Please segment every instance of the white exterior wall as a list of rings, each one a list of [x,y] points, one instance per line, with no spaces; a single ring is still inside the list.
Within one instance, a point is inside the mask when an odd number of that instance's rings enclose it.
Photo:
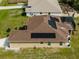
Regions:
[[[38,43],[10,43],[10,48],[32,48],[36,47],[37,48],[50,47],[51,48],[55,47],[59,48],[57,47],[62,48],[67,47],[66,44],[67,43],[63,43],[62,47],[61,45],[60,47],[60,43],[51,43],[51,45],[48,45],[48,43],[42,43],[44,44]]]

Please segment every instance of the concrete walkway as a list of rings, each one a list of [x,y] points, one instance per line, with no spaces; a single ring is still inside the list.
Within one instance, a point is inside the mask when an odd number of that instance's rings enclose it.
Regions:
[[[25,8],[25,6],[0,6],[0,10],[11,9],[16,9]]]

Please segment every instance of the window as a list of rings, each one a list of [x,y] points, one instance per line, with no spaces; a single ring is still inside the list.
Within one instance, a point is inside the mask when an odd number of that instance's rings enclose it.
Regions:
[[[33,15],[32,11],[31,13],[30,11],[30,15]]]
[[[56,38],[56,34],[54,33],[31,33],[31,38]]]
[[[43,42],[40,42],[40,44],[43,44]]]
[[[64,45],[63,44],[63,42],[60,42],[60,46]]]
[[[42,14],[42,12],[39,13]]]
[[[51,42],[48,42],[49,47],[51,44]]]
[[[52,14],[50,13],[49,11],[48,15]]]

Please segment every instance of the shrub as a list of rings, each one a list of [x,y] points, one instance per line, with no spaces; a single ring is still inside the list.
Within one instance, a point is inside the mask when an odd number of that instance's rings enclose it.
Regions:
[[[11,30],[9,27],[6,31],[6,32],[10,32]]]

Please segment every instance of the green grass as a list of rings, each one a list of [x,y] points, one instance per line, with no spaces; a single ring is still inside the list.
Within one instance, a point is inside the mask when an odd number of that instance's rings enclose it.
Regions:
[[[6,10],[0,11],[0,37],[6,37],[7,34],[9,34],[5,31],[9,28],[11,28],[11,30],[15,30],[14,29],[16,26],[18,28],[24,24],[25,21],[26,23],[27,17],[25,16],[21,16],[22,10],[21,9],[17,9],[15,10]]]

